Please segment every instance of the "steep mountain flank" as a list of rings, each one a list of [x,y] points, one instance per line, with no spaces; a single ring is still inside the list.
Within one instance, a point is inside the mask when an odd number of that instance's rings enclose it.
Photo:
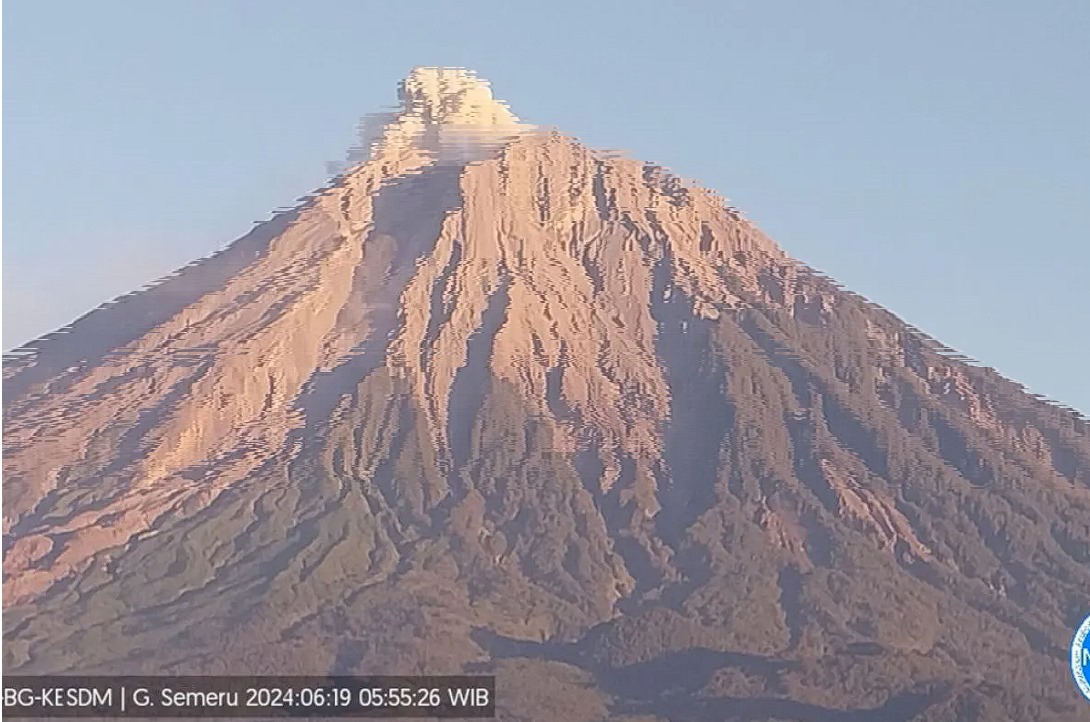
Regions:
[[[1076,720],[1085,715],[1066,678],[1064,645],[1090,603],[1090,423],[1034,397],[992,371],[968,364],[895,317],[793,260],[723,200],[652,165],[589,150],[569,137],[522,123],[472,73],[420,67],[401,86],[402,111],[370,122],[359,161],[322,192],[162,283],[103,307],[4,361],[4,663],[9,672],[340,673],[495,671],[503,719],[870,720]]]

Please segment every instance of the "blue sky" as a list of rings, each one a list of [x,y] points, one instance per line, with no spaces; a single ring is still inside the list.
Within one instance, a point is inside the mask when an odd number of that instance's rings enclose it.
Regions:
[[[342,159],[359,116],[394,103],[396,82],[415,64],[473,67],[527,121],[558,126],[597,147],[620,148],[717,189],[795,255],[946,343],[1040,392],[1090,412],[1087,276],[1090,271],[1090,1],[772,0],[685,2],[412,2],[241,0],[72,1],[10,0],[4,4],[3,344],[7,349],[222,246],[325,181],[325,161]]]

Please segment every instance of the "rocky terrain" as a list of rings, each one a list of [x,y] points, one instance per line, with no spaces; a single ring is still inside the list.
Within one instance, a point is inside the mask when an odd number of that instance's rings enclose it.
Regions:
[[[229,246],[10,355],[4,362],[4,669],[9,673],[450,673],[462,670],[497,673],[502,720],[811,720],[892,722],[1086,720],[1065,668],[1066,643],[1090,607],[1090,422],[961,357],[790,257],[723,199],[656,166],[588,149],[569,136],[523,123],[467,70],[418,68],[400,86],[401,112],[373,118],[351,167],[324,189]]]

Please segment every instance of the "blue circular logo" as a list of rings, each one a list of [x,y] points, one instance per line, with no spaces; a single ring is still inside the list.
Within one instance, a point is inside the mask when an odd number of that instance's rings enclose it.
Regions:
[[[1088,616],[1079,627],[1073,639],[1071,647],[1071,669],[1077,687],[1085,698],[1090,702],[1090,616]]]

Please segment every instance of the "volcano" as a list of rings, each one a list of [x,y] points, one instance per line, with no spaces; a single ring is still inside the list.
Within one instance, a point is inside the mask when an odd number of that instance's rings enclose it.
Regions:
[[[417,68],[400,84],[400,110],[371,117],[344,173],[222,250],[6,356],[4,364],[4,670],[21,674],[495,674],[501,720],[774,720],[850,722],[1086,720],[1065,663],[1070,636],[1090,608],[1090,421],[955,353],[886,311],[792,258],[720,196],[654,165],[591,149],[555,130],[522,122],[473,72],[454,68]]]

